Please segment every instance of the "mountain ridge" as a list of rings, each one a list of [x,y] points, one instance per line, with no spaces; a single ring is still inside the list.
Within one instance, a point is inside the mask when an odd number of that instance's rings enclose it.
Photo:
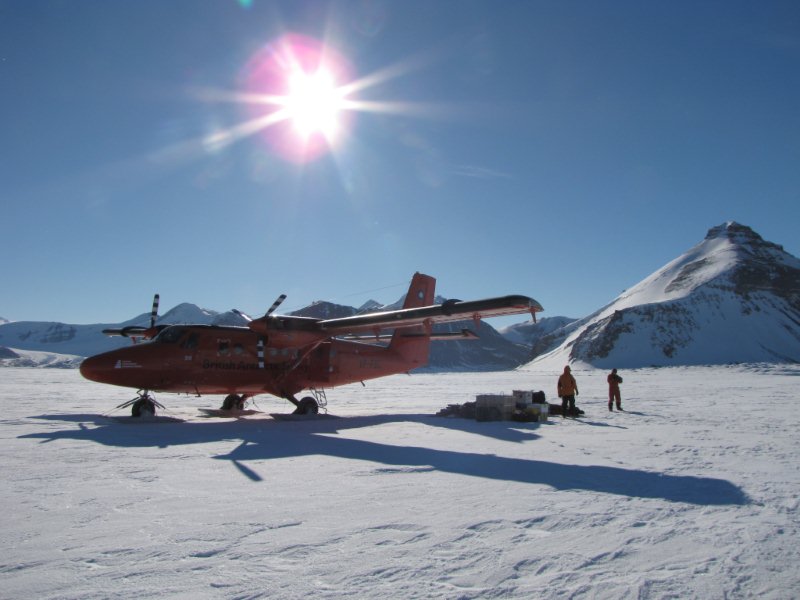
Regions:
[[[749,227],[730,221],[710,229],[703,240],[638,283],[601,309],[542,338],[533,348],[534,362],[579,362],[602,368],[624,368],[752,362],[800,362],[800,260],[786,252],[782,246],[766,241]]]

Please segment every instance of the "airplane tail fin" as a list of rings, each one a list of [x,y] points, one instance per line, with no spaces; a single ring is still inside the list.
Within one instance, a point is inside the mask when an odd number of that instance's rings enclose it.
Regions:
[[[429,359],[430,341],[430,329],[423,325],[395,330],[389,348],[401,355],[403,359],[413,364],[408,370],[426,365]],[[436,281],[434,277],[417,272],[413,277],[402,308],[407,309],[429,306],[434,303]]]
[[[403,305],[403,309],[424,307],[432,305],[434,301],[436,278],[416,272],[413,277]]]

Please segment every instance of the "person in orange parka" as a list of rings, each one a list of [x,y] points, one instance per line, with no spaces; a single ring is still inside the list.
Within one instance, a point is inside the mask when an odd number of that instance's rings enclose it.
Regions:
[[[557,387],[558,395],[562,400],[562,416],[565,417],[571,414],[575,414],[575,396],[578,395],[578,387],[575,378],[571,375],[571,370],[569,366],[565,366],[562,375],[559,377]]]
[[[609,392],[608,407],[609,411],[613,411],[613,404],[615,403],[618,410],[622,411],[621,400],[621,394],[619,384],[623,381],[622,377],[617,374],[617,370],[615,367],[607,377],[607,381],[609,386]]]

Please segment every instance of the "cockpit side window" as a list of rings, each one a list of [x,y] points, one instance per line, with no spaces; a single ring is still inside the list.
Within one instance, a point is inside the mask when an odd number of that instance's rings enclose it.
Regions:
[[[186,331],[185,328],[181,327],[172,326],[168,327],[158,334],[154,341],[161,343],[165,343],[170,344],[178,342],[182,338]]]
[[[197,346],[198,338],[196,333],[192,332],[181,344],[181,347],[185,349],[195,349]]]

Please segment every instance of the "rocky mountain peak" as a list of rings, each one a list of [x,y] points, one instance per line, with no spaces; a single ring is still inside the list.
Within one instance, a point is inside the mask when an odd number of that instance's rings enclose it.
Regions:
[[[765,253],[769,253],[771,259],[773,253],[785,253],[783,246],[765,240],[756,232],[751,228],[734,221],[730,221],[709,229],[707,234],[705,240],[723,239],[728,241],[739,249],[744,250],[756,255]]]
[[[766,241],[750,227],[731,221],[710,229],[704,240],[628,290],[608,305],[586,318],[569,325],[547,337],[548,347],[561,343],[552,353],[572,361],[582,361],[598,366],[638,366],[692,364],[717,364],[733,362],[791,362],[800,360],[800,260],[784,251],[780,245]]]
[[[299,310],[289,313],[294,316],[310,317],[320,319],[327,319],[348,317],[354,315],[356,311],[353,307],[341,305],[326,301],[316,300],[310,305]]]
[[[705,238],[707,240],[719,238],[726,238],[735,243],[742,243],[763,242],[763,238],[751,228],[734,221],[729,221],[709,229]]]

